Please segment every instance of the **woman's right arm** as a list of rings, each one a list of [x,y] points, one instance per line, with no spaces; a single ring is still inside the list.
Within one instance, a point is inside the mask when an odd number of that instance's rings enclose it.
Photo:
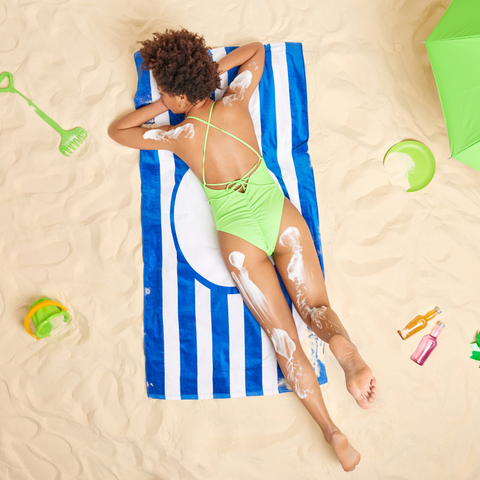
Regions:
[[[165,142],[151,139],[146,139],[142,136],[150,130],[141,126],[145,123],[168,110],[161,99],[157,101],[140,108],[122,117],[113,123],[108,129],[108,133],[111,138],[122,145],[136,149],[151,150],[170,150],[169,142]],[[173,128],[172,126],[156,127],[166,132]]]

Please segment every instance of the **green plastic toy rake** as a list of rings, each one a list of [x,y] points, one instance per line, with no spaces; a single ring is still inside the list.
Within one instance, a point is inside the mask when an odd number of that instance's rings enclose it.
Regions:
[[[63,155],[68,156],[78,147],[80,147],[87,135],[87,133],[83,128],[79,127],[69,130],[64,130],[55,122],[37,107],[33,103],[14,87],[12,74],[8,72],[0,73],[0,84],[7,77],[9,81],[9,85],[6,87],[0,88],[0,93],[5,92],[16,93],[23,97],[39,116],[58,132],[61,137],[60,151]]]

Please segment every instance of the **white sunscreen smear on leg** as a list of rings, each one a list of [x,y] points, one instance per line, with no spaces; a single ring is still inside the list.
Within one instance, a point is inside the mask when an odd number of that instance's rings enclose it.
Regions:
[[[313,390],[308,388],[303,389],[300,384],[301,370],[302,369],[300,363],[294,361],[293,354],[296,350],[296,346],[293,340],[289,336],[287,332],[281,329],[273,328],[271,338],[275,351],[280,355],[287,359],[286,367],[288,372],[287,380],[294,390],[297,395],[301,399],[308,399],[308,394],[313,392]]]
[[[322,306],[319,308],[315,308],[311,309],[310,313],[312,321],[319,329],[323,329],[323,323],[327,322],[326,321],[326,316],[327,308],[326,306]]]
[[[299,309],[299,313],[305,317],[310,316],[312,323],[320,329],[327,327],[336,333],[339,333],[335,325],[327,319],[327,307],[323,306],[316,308],[311,308],[305,304],[305,294],[306,288],[304,282],[306,274],[302,253],[302,248],[300,242],[300,231],[295,227],[288,227],[281,235],[279,241],[280,245],[285,246],[290,246],[292,249],[292,256],[287,267],[288,278],[295,284],[297,293],[297,305]],[[327,332],[330,337],[331,332]]]
[[[288,227],[282,234],[279,241],[280,245],[285,246],[289,245],[292,249],[292,256],[287,267],[288,278],[296,284],[303,283],[305,271],[302,253],[302,248],[300,242],[300,231],[295,227]]]
[[[330,339],[330,337],[335,334],[341,334],[336,324],[327,318],[328,307],[322,306],[318,308],[315,307],[308,310],[313,324],[321,330],[324,326],[326,328],[326,332]]]
[[[305,305],[305,295],[303,290],[305,290],[304,283],[306,274],[302,254],[302,247],[300,243],[300,231],[295,227],[290,226],[284,230],[280,237],[279,242],[281,246],[290,246],[292,249],[292,256],[287,267],[288,278],[295,284],[297,292],[297,304],[300,310],[300,315],[309,313],[309,309]]]
[[[223,104],[226,106],[231,106],[232,102],[236,100],[243,100],[245,91],[251,83],[253,76],[250,70],[245,70],[235,78],[229,86],[229,88],[235,92],[222,98]]]
[[[232,277],[237,285],[243,297],[258,316],[264,320],[269,321],[271,313],[264,295],[258,287],[249,277],[248,271],[244,266],[245,255],[240,252],[234,251],[230,253],[229,258],[230,264],[239,270],[239,276],[235,272],[231,272]]]
[[[171,140],[177,140],[182,134],[184,138],[194,138],[194,127],[192,123],[188,123],[181,126],[171,130],[167,131],[160,129],[150,129],[145,132],[143,136],[144,139],[151,139],[159,141],[167,142]]]
[[[286,331],[279,329],[274,328],[272,334],[272,341],[276,352],[281,355],[289,361],[293,360],[293,353],[296,349],[296,346],[294,342],[289,336]]]

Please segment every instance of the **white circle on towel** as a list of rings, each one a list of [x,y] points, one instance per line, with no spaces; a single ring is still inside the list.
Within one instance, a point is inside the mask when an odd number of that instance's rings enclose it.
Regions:
[[[175,200],[174,213],[175,231],[180,248],[187,261],[196,272],[210,282],[217,285],[234,288],[235,284],[223,261],[219,248],[216,229],[211,208],[199,181],[189,168],[183,177],[179,186]]]

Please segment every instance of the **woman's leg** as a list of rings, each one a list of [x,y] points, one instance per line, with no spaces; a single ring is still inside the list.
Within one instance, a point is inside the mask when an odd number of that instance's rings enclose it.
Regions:
[[[327,442],[331,445],[345,470],[353,470],[360,460],[360,454],[349,445],[347,438],[340,432],[328,414],[314,370],[301,346],[291,311],[282,291],[273,265],[264,252],[241,238],[219,231],[219,243],[223,258],[247,305],[273,344],[278,362],[288,382],[321,429]]]
[[[345,372],[347,388],[360,406],[367,409],[376,396],[376,382],[370,369],[361,357],[336,313],[332,309],[329,301],[323,276],[315,247],[308,227],[304,219],[292,203],[286,198],[274,257],[276,266],[288,292],[297,310],[306,324],[312,329],[319,338],[328,343],[332,352],[339,362]]]

